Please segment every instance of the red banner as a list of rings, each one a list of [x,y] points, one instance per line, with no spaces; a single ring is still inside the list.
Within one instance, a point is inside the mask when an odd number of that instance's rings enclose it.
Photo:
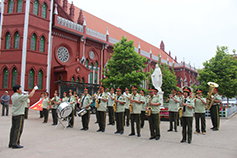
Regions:
[[[42,105],[44,98],[42,98],[42,99],[35,103],[34,105],[30,106],[30,110],[31,109],[39,111],[42,111],[43,110]]]

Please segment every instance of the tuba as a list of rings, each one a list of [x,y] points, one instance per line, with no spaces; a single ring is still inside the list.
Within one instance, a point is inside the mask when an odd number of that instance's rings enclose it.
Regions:
[[[117,107],[116,103],[113,103],[113,109],[115,113],[117,111]],[[115,99],[116,101],[117,94],[116,92]]]
[[[133,94],[131,94],[130,96],[130,100],[129,98],[130,102],[129,107],[130,113],[133,112],[133,107],[131,103],[131,98]]]
[[[208,84],[210,87],[209,86],[209,90],[206,100],[206,109],[209,110],[210,110],[211,106],[212,108],[213,100],[214,98],[212,94],[213,90],[217,87],[218,87],[220,86],[216,83],[212,82],[208,82]]]

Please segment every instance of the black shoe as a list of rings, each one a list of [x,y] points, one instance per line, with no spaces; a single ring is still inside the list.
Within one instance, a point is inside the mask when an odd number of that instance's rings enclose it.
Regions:
[[[38,117],[41,118],[43,118],[43,116]]]
[[[102,130],[102,132],[105,132],[105,130]]]
[[[12,145],[9,144],[8,148],[12,148]]]
[[[48,123],[44,121],[44,122],[41,123]]]
[[[167,132],[171,132],[172,130],[173,129],[169,129],[168,131],[167,129]]]
[[[129,125],[126,126],[129,127]]]
[[[134,133],[130,133],[129,136],[134,136],[136,134]]]
[[[191,141],[188,141],[188,144],[191,144]]]
[[[109,125],[113,125],[110,123],[106,124]]]
[[[52,125],[58,125],[54,123],[53,123]]]
[[[121,132],[117,131],[113,134],[119,134]]]
[[[98,122],[95,122],[96,125]]]
[[[154,139],[158,140],[161,139],[157,137]]]
[[[23,148],[23,146],[17,145],[12,145],[12,149],[16,149]]]
[[[110,125],[114,126],[116,124],[113,123]]]
[[[8,116],[8,114],[5,115]]]
[[[214,131],[218,131],[218,129],[214,128],[215,129],[211,129]]]
[[[178,132],[177,128],[175,131],[176,132]]]
[[[213,130],[215,128],[213,127],[209,129]]]
[[[186,140],[182,140],[179,142],[183,143],[187,141]]]
[[[85,128],[80,129],[83,130],[85,130]]]
[[[150,140],[155,139],[155,137],[151,137],[149,138]]]
[[[86,131],[89,129],[87,128],[83,129]]]
[[[141,134],[137,134],[137,137],[141,137]]]
[[[121,136],[123,133],[124,132],[120,132]]]
[[[95,132],[101,132],[103,130],[100,129]]]
[[[68,128],[73,128],[73,127],[69,125],[69,126],[66,127]]]

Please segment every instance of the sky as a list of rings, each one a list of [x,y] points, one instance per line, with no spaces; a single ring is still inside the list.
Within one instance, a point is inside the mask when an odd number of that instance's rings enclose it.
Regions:
[[[203,68],[203,62],[210,59],[215,56],[217,45],[222,46],[228,46],[230,54],[233,49],[237,49],[237,0],[121,0],[117,1],[113,0],[73,0],[74,5],[120,28],[138,37],[159,48],[161,40],[163,40],[165,45],[165,51],[167,52],[171,51],[171,56],[173,57],[177,56],[178,62],[185,61],[186,63],[190,63],[197,68]]]

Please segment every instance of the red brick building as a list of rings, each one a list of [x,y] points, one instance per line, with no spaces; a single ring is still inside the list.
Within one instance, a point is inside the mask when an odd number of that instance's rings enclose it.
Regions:
[[[67,0],[3,0],[1,7],[1,13],[0,64],[0,95],[6,90],[12,93],[12,85],[19,84],[25,89],[31,90],[36,84],[40,87],[32,101],[37,101],[41,92],[49,91],[51,95],[55,89],[59,89],[59,85],[54,82],[59,80],[83,83],[101,84],[100,79],[105,78],[102,74],[102,68],[106,67],[106,63],[110,58],[110,53],[113,53],[113,44],[118,42],[122,36],[126,36],[127,40],[134,40],[135,51],[148,59],[148,66],[144,71],[149,71],[153,68],[160,58],[162,63],[166,63],[170,66],[174,66],[178,82],[177,86],[181,87],[185,85],[197,84],[197,72],[195,68],[184,62],[180,63],[177,62],[177,57],[172,57],[170,52],[166,54],[164,42],[161,40],[160,49],[139,38],[93,15],[74,6],[73,3],[69,4]],[[146,80],[142,86],[146,87]]]

